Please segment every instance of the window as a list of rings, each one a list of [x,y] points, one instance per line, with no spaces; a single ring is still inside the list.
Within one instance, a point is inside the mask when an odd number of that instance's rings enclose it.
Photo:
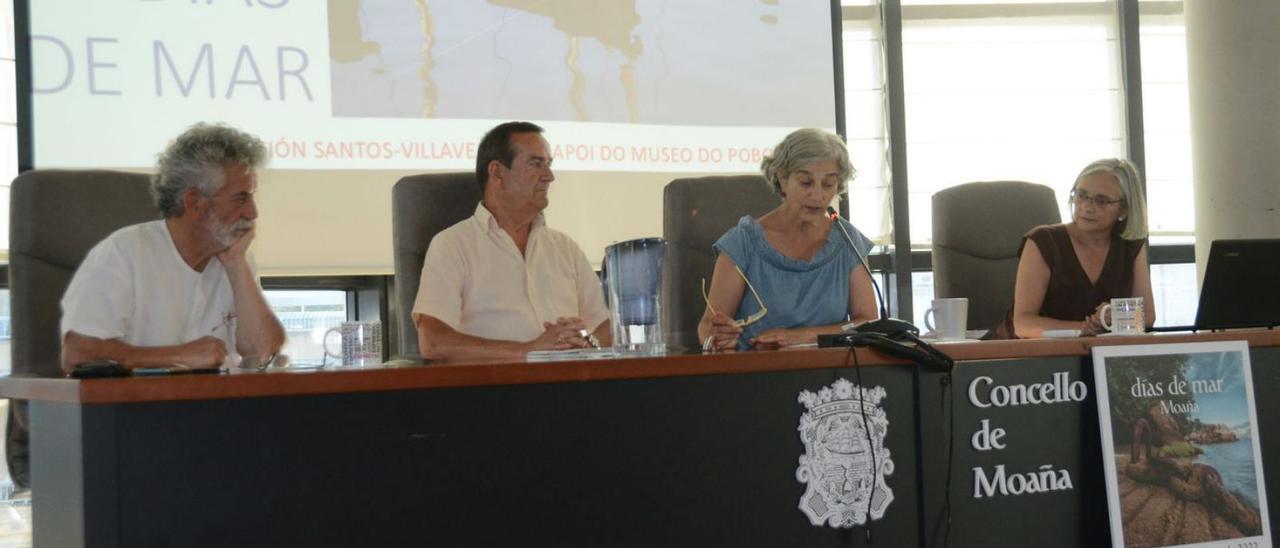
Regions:
[[[5,14],[0,17],[0,209],[3,220],[0,224],[0,252],[7,256],[9,237],[9,225],[8,220],[10,183],[17,174],[18,169],[17,148],[17,121],[13,8],[13,0],[0,0],[0,9]]]
[[[322,363],[325,359],[325,338],[329,329],[337,327],[348,319],[347,292],[342,290],[265,290],[265,295],[269,304],[285,328],[288,341],[282,352],[290,357],[291,361],[297,363]],[[338,336],[331,336],[329,342],[331,351],[339,353]]]
[[[1064,197],[1080,168],[1098,158],[1128,156],[1126,93],[1144,93],[1146,174],[1151,191],[1152,244],[1189,244],[1193,227],[1185,38],[1181,0],[901,0],[903,80],[874,87],[854,84],[882,71],[883,36],[875,30],[881,8],[876,1],[843,1],[845,64],[846,126],[853,152],[860,136],[885,133],[885,117],[859,116],[868,100],[853,90],[872,90],[882,99],[901,86],[904,104],[910,237],[892,234],[892,176],[857,181],[850,187],[851,215],[856,224],[881,244],[927,249],[932,239],[931,196],[939,190],[976,180],[1022,180],[1048,185],[1058,194],[1064,219],[1069,213]],[[1160,324],[1189,323],[1195,309],[1195,280],[1185,278],[1185,264],[1152,267]],[[1143,89],[1127,91],[1123,84],[1120,6],[1129,2],[1139,3]],[[932,296],[932,273],[913,271],[910,285],[896,298],[913,309],[892,312],[919,324]],[[870,45],[876,49],[875,63],[856,63]],[[1184,257],[1181,249],[1156,257]],[[883,151],[896,145],[889,139],[883,139]],[[885,161],[871,167],[888,172]],[[861,170],[865,152],[854,161]]]
[[[934,293],[934,277],[931,271],[912,272],[912,289],[913,293],[920,301],[918,305],[914,306],[913,313],[909,320],[920,329],[923,334],[927,329],[924,319],[926,311],[930,308]],[[971,328],[975,329],[979,326],[967,326]]]
[[[842,45],[845,116],[845,130],[852,163],[858,174],[848,186],[849,212],[850,221],[877,244],[889,244],[892,232],[891,201],[885,123],[886,101],[884,79],[882,26],[875,0],[844,1]]]
[[[0,375],[6,375],[10,373],[12,369],[12,348],[11,340],[12,336],[11,317],[11,308],[10,291],[7,289],[0,289]]]
[[[1142,88],[1144,132],[1151,240],[1153,244],[1194,244],[1194,195],[1192,180],[1190,115],[1185,23],[1181,0],[1144,0],[1139,3],[1140,44],[1143,84]],[[1195,263],[1152,265],[1152,282],[1157,304],[1157,325],[1191,325],[1199,302]]]
[[[1151,274],[1154,297],[1156,304],[1156,325],[1165,326],[1184,326],[1193,324],[1198,306],[1198,291],[1196,265],[1191,263],[1151,265]]]
[[[932,239],[931,198],[935,192],[967,182],[990,180],[1019,180],[1049,185],[1061,198],[1065,218],[1065,196],[1080,169],[1095,158],[1125,156],[1122,85],[1119,67],[1118,22],[1114,2],[1022,4],[1015,9],[998,2],[930,2],[910,1],[903,9],[903,61],[911,232],[912,247],[927,247]]]
[[[1194,207],[1192,182],[1190,116],[1185,22],[1182,11],[1182,1],[1144,1],[1140,3],[1140,41],[1142,76],[1143,117],[1150,224],[1153,243],[1194,243]]]

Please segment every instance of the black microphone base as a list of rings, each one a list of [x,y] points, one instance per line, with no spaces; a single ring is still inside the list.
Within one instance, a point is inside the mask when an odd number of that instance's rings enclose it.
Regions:
[[[901,329],[895,337],[874,331],[855,331],[841,334],[823,335],[818,336],[818,344],[819,348],[840,347],[869,347],[883,354],[903,359],[943,371],[950,372],[954,366],[954,361],[948,356],[918,338],[912,325],[903,321],[889,319],[888,326],[882,325],[877,328],[887,328],[891,326]],[[911,329],[903,328],[904,324]]]
[[[817,346],[820,348],[845,347],[849,347],[853,346],[854,335],[843,333],[841,334],[824,334],[818,335]]]
[[[903,320],[888,318],[882,318],[860,324],[853,328],[851,332],[858,333],[879,333],[891,338],[908,332],[915,335],[919,335],[919,329],[914,325]]]
[[[851,343],[858,339],[860,334],[874,334],[881,335],[887,339],[894,340],[911,339],[918,335],[919,331],[917,327],[910,323],[902,320],[890,318],[882,318],[853,326],[850,324],[843,327],[844,334],[820,335],[818,339],[818,346],[822,348],[855,346]]]

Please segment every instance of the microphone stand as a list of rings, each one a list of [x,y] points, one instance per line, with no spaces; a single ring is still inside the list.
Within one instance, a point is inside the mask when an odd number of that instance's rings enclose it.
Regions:
[[[893,318],[889,316],[883,295],[866,258],[858,249],[834,208],[828,206],[827,212],[841,232],[846,241],[866,270],[871,280],[879,302],[880,318],[857,325],[849,324],[843,327],[843,331],[847,333],[878,333],[891,338],[901,337],[905,334],[918,335],[920,330],[912,323],[902,320]]]

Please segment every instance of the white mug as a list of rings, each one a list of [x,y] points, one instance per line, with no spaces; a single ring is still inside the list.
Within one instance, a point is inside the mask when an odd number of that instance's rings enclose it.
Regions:
[[[961,340],[966,339],[968,302],[968,298],[946,298],[942,299],[933,299],[931,307],[925,312],[924,321],[927,328],[937,334],[939,340]],[[933,319],[937,322],[936,328]]]
[[[324,352],[327,356],[339,359],[341,364],[345,366],[356,366],[377,365],[382,363],[382,333],[380,321],[360,321],[344,322],[338,327],[332,328],[326,331],[323,341]],[[337,332],[341,340],[340,353],[336,354],[330,351],[328,346],[329,334]]]
[[[1131,298],[1114,298],[1108,304],[1104,304],[1101,310],[1100,319],[1103,327],[1115,334],[1142,334],[1145,329],[1144,306],[1143,298],[1139,297]],[[1108,323],[1108,310],[1111,320]]]

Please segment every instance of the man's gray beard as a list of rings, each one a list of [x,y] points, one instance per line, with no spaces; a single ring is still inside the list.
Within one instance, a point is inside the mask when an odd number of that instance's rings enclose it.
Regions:
[[[239,238],[236,231],[246,231],[252,228],[254,222],[244,219],[240,219],[232,223],[224,223],[210,215],[207,219],[209,233],[218,246],[219,251],[224,250],[234,245]]]

